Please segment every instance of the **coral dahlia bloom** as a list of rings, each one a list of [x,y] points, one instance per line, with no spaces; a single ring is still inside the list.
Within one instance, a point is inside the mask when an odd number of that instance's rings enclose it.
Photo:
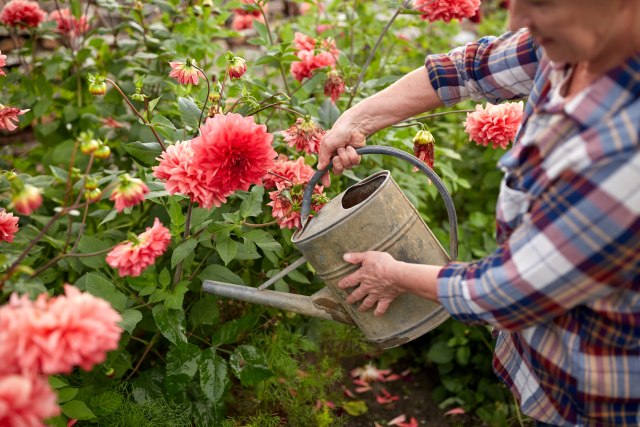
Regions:
[[[336,59],[340,53],[336,47],[334,39],[328,38],[319,42],[313,38],[302,33],[297,32],[294,36],[294,46],[296,50],[296,55],[300,60],[292,63],[290,70],[293,76],[299,81],[312,76],[314,70],[325,67],[335,65]]]
[[[218,207],[222,204],[226,202],[226,198],[231,192],[221,193],[218,188],[208,186],[204,181],[204,172],[193,164],[194,156],[190,141],[182,141],[168,147],[166,151],[158,158],[159,164],[153,167],[154,176],[165,182],[165,188],[171,194],[182,194],[188,196],[192,201],[196,202],[204,208],[209,209],[214,206]]]
[[[17,129],[17,125],[19,121],[18,116],[24,114],[29,111],[29,109],[21,110],[15,107],[8,107],[0,104],[0,130],[4,129],[8,131],[12,131]]]
[[[481,0],[414,0],[415,10],[423,12],[421,18],[431,22],[441,20],[448,22],[453,19],[469,18],[475,16],[480,6]]]
[[[8,26],[23,28],[36,28],[45,18],[46,14],[39,6],[37,2],[21,0],[12,0],[6,4],[0,13],[0,22]]]
[[[50,387],[47,380],[38,376],[6,375],[8,376],[0,376],[0,425],[8,427],[39,427],[44,425],[44,420],[59,415],[60,409],[57,403],[57,395]]]
[[[11,205],[17,212],[23,215],[29,215],[41,206],[42,202],[41,190],[40,189],[29,184],[25,184],[12,198]]]
[[[60,33],[68,35],[72,37],[77,37],[85,33],[89,30],[89,25],[86,16],[81,16],[80,18],[76,18],[68,8],[57,10],[50,13],[48,20],[57,22],[57,29]]]
[[[299,32],[295,32],[294,37],[294,46],[297,51],[304,50],[312,50],[315,48],[316,40],[312,37]]]
[[[18,229],[18,224],[19,218],[14,216],[13,213],[6,212],[5,210],[0,210],[0,241],[13,242],[14,236]]]
[[[327,79],[324,85],[324,93],[326,96],[330,96],[331,100],[334,104],[337,100],[345,91],[345,83],[343,79],[340,75],[336,70],[332,70],[327,73]]]
[[[523,115],[523,103],[521,102],[509,102],[497,105],[489,104],[484,109],[481,105],[477,105],[475,111],[467,114],[467,118],[464,123],[465,127],[465,131],[469,134],[469,141],[473,140],[477,144],[486,146],[491,142],[494,149],[499,147],[506,149],[509,143],[513,141],[515,137]]]
[[[293,185],[308,182],[314,174],[315,172],[313,168],[305,163],[304,157],[300,157],[294,161],[289,160],[286,155],[280,155],[274,165],[263,178],[263,185],[265,189],[270,189],[275,188],[278,182],[287,183]]]
[[[318,152],[321,141],[326,132],[308,117],[304,118],[298,118],[295,123],[288,129],[282,132],[284,137],[284,141],[288,143],[289,146],[294,147],[309,154],[314,154]]]
[[[272,147],[273,135],[267,132],[266,126],[256,124],[253,117],[244,117],[238,114],[231,113],[218,115],[207,119],[200,129],[200,135],[191,141],[195,166],[203,171],[205,184],[210,188],[216,188],[222,194],[229,193],[239,190],[248,190],[251,184],[260,184],[263,177],[273,166],[276,153]]]
[[[2,55],[0,50],[0,67],[3,67],[6,66],[6,55]],[[6,76],[5,71],[0,68],[0,76]]]
[[[129,174],[120,175],[118,186],[111,192],[110,200],[115,201],[115,207],[118,212],[122,212],[127,207],[131,207],[141,203],[144,199],[145,194],[149,193],[149,190],[145,183],[140,179],[131,177]]]
[[[153,226],[148,228],[134,239],[136,241],[128,241],[117,246],[107,254],[106,261],[112,268],[118,269],[120,277],[128,276],[135,277],[140,275],[148,266],[153,264],[156,258],[165,252],[171,240],[171,235],[168,229],[162,225],[156,217]]]
[[[233,11],[234,15],[232,26],[233,29],[238,31],[252,28],[254,19],[264,24],[264,17],[258,8],[252,10],[236,9]],[[255,4],[255,0],[242,0],[240,2],[248,5]],[[265,13],[266,13],[268,9],[266,3],[262,7]]]
[[[169,76],[173,78],[181,84],[190,84],[197,85],[199,81],[199,77],[204,77],[202,73],[198,69],[193,66],[197,64],[192,59],[187,59],[186,63],[177,61],[169,62],[172,70],[170,71]]]

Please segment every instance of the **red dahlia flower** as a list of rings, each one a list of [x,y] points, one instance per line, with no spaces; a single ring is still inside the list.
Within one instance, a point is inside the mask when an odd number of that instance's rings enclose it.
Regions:
[[[0,212],[0,241],[13,242],[14,236],[18,229],[18,223],[19,219],[18,217],[14,217],[13,213],[6,212],[3,208]]]
[[[46,14],[39,6],[37,2],[21,0],[10,0],[4,7],[0,13],[0,22],[10,27],[29,28],[34,28],[44,21]]]
[[[308,117],[303,118],[298,118],[295,123],[288,129],[282,132],[285,142],[287,142],[289,146],[294,147],[309,154],[314,154],[318,152],[320,144],[324,135],[326,132]]]
[[[470,18],[476,14],[480,6],[481,0],[414,0],[415,9],[422,12],[421,18],[431,22],[441,20],[448,22],[453,19]]]

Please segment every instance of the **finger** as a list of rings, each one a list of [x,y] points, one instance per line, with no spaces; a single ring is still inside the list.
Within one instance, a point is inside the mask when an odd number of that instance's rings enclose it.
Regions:
[[[346,149],[342,147],[337,149],[337,153],[340,159],[342,164],[345,169],[350,169],[353,165],[349,156]]]
[[[318,169],[325,169],[328,165],[331,158],[333,154],[333,149],[327,141],[326,134],[325,137],[321,142],[321,143],[318,155],[318,163],[317,165]]]
[[[379,300],[377,304],[377,306],[374,312],[375,317],[376,316],[382,316],[387,310],[389,306],[392,301],[387,299],[383,299],[385,300]]]
[[[346,253],[343,255],[343,259],[348,262],[352,264],[358,264],[362,263],[364,259],[365,253],[352,252],[350,253]]]
[[[322,176],[321,181],[322,184],[325,188],[330,187],[331,181],[329,171]]]
[[[358,273],[358,271],[355,272],[341,279],[338,283],[338,287],[342,289],[345,289],[358,285],[360,281]]]
[[[359,307],[359,311],[363,312],[367,311],[376,305],[377,300],[378,301],[377,297],[373,296],[374,295],[369,294],[363,301]]]
[[[347,303],[352,304],[356,303],[357,302],[366,296],[367,296],[367,292],[361,287],[357,287],[353,292],[347,296],[346,301]]]
[[[345,150],[348,157],[352,165],[352,166],[356,166],[360,164],[361,158],[357,153],[354,147],[352,146],[348,146]]]
[[[336,175],[341,175],[344,169],[344,167],[339,156],[334,156],[332,160],[333,168],[333,173]]]

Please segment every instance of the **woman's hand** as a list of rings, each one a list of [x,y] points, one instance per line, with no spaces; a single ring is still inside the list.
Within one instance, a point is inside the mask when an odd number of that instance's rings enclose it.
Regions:
[[[361,131],[358,127],[353,127],[345,122],[347,120],[338,120],[332,128],[325,135],[320,145],[318,165],[317,166],[319,170],[326,168],[331,160],[334,174],[341,175],[345,169],[350,169],[360,163],[360,156],[356,153],[355,148],[366,146],[366,137],[365,132]],[[325,174],[323,178],[323,183],[326,187],[330,184],[329,174]]]
[[[359,308],[360,311],[367,311],[377,304],[374,314],[379,317],[384,314],[393,300],[404,291],[399,287],[394,278],[396,269],[399,263],[390,254],[383,252],[370,251],[362,253],[348,253],[344,255],[345,261],[354,264],[361,264],[360,268],[355,272],[341,279],[338,284],[341,289],[345,289],[357,286],[346,299],[347,303],[352,304],[364,298]]]

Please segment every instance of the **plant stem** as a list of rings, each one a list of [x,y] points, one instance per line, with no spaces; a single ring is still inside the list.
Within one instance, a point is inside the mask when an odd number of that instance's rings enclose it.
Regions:
[[[279,221],[275,220],[270,222],[261,224],[247,223],[246,221],[242,221],[241,224],[241,225],[246,226],[252,228],[265,228],[269,226],[277,224],[278,222]]]
[[[265,25],[271,46],[275,45],[274,44],[274,40],[270,28],[269,21],[263,8],[259,1],[255,3],[257,5],[264,20]],[[286,93],[290,96],[290,91],[287,80],[285,71],[282,63],[279,60],[279,68],[283,81],[285,88]]]
[[[127,382],[138,370],[146,357],[155,343],[156,343],[160,336],[160,332],[156,332],[146,347],[141,357],[132,371],[124,380],[124,382]]]
[[[166,147],[152,124],[142,116],[117,84],[109,78],[105,78],[105,81],[109,83],[114,86],[131,109],[137,116],[146,125],[150,128],[163,151],[166,151]]]
[[[464,114],[473,112],[476,110],[455,110],[449,111],[442,112],[423,115],[410,118],[391,126],[395,128],[400,128],[413,126],[419,124],[419,121],[441,116],[452,114],[460,114],[464,113]]]
[[[211,90],[210,85],[210,81],[209,79],[203,70],[197,66],[192,64],[192,66],[202,73],[203,77],[206,79],[207,85],[207,91],[198,123],[198,129],[196,132],[195,136],[197,136],[202,122],[203,117],[209,97],[210,92]]]
[[[190,225],[193,209],[193,203],[191,200],[189,203],[185,221],[185,229],[183,235],[183,243],[189,238],[190,229]],[[184,260],[181,260],[176,267],[176,271],[174,275],[174,284],[173,282],[174,287],[181,281],[182,277],[183,270]]]
[[[372,61],[376,51],[380,45],[383,38],[385,36],[392,24],[399,15],[401,11],[409,6],[411,0],[404,0],[403,2],[390,19],[380,34],[374,46],[370,52],[364,64],[356,82],[353,87],[350,94],[350,98],[347,105],[347,109],[350,108],[357,92],[358,87],[362,81],[364,77],[366,71]]]

